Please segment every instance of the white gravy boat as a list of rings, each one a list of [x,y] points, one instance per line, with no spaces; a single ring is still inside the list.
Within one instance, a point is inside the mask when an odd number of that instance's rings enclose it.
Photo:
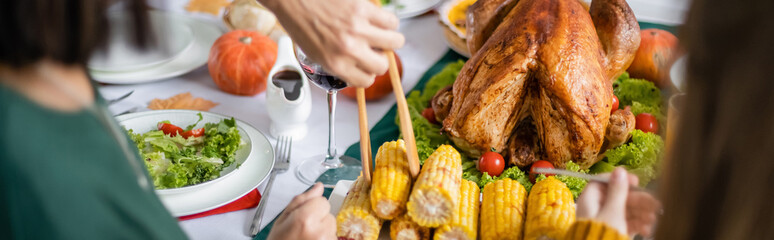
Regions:
[[[266,100],[266,107],[269,115],[272,121],[270,129],[271,135],[275,137],[284,136],[291,136],[295,140],[299,140],[305,137],[307,130],[307,126],[306,122],[311,112],[311,95],[309,84],[294,54],[294,46],[291,40],[288,36],[281,36],[278,42],[278,56],[275,64],[269,74],[267,83]]]

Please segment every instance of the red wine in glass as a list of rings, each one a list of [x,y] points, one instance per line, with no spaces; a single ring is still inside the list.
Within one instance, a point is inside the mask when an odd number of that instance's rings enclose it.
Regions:
[[[327,151],[324,155],[320,155],[304,160],[297,167],[295,172],[298,179],[307,184],[312,184],[315,182],[322,182],[323,184],[334,185],[341,179],[355,179],[362,169],[359,163],[344,163],[340,159],[336,149],[334,125],[335,119],[336,95],[338,90],[345,88],[348,85],[341,79],[326,72],[320,64],[314,62],[309,59],[297,45],[295,48],[296,57],[308,79],[319,87],[326,90],[328,109],[328,146]]]
[[[347,83],[335,76],[330,75],[323,71],[319,67],[315,67],[301,63],[302,68],[305,74],[315,85],[326,90],[332,90],[337,91],[346,87],[347,87]]]

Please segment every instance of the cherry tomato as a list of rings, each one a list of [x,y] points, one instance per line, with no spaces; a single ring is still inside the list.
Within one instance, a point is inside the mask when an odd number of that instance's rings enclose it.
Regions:
[[[618,100],[617,96],[613,95],[612,104],[611,114],[617,110],[619,109],[619,98]]]
[[[639,113],[635,118],[636,120],[635,129],[637,129],[647,133],[653,133],[657,134],[658,132],[658,122],[656,118],[652,115],[647,113]]]
[[[490,151],[485,153],[480,157],[478,165],[478,169],[482,172],[486,172],[491,176],[499,176],[503,172],[505,165],[504,158],[499,153]]]
[[[182,136],[187,139],[187,138],[192,137],[200,137],[204,135],[205,131],[205,129],[204,128],[200,128],[198,129],[194,129],[186,131],[181,133],[181,137]]]
[[[536,168],[548,168],[553,169],[554,167],[551,162],[544,160],[534,162],[531,166],[529,175],[531,182],[535,183],[537,175],[541,174],[535,172]],[[545,174],[548,178],[548,176],[552,176],[555,174]]]
[[[179,133],[181,133],[185,131],[181,128],[175,125],[167,123],[158,123],[157,128],[162,131],[165,135],[170,135],[168,136],[174,137]]]
[[[430,123],[434,124],[438,124],[437,120],[435,119],[435,115],[434,111],[430,106],[422,111],[422,116],[427,119]]]

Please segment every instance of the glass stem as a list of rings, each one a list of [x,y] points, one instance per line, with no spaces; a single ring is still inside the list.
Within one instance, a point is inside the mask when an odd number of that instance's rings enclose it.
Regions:
[[[337,91],[333,90],[329,90],[327,93],[328,111],[329,109],[328,117],[329,128],[328,141],[328,148],[325,163],[323,163],[327,166],[332,167],[337,167],[340,163],[337,157],[337,153],[335,141],[335,132],[334,127],[335,117],[336,97]]]

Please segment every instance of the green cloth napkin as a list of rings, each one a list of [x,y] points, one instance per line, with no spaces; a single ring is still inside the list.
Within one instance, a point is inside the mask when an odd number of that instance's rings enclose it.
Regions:
[[[396,105],[393,105],[389,111],[377,123],[370,131],[372,155],[372,159],[374,159],[378,149],[384,142],[395,140],[399,137],[400,133],[399,127],[395,124],[396,110]],[[423,90],[426,83],[430,78],[442,70],[447,64],[455,62],[460,59],[466,60],[467,58],[449,49],[446,54],[426,71],[412,90],[404,92],[407,94],[415,90]],[[641,29],[656,28],[665,30],[677,35],[678,27],[644,22],[639,22]],[[344,155],[360,160],[360,144],[359,142],[352,145],[345,151]],[[270,230],[274,224],[274,220],[261,231],[254,239],[259,240],[266,239]],[[333,189],[325,189],[324,196],[329,197]],[[357,176],[353,176],[350,180],[354,180]]]

